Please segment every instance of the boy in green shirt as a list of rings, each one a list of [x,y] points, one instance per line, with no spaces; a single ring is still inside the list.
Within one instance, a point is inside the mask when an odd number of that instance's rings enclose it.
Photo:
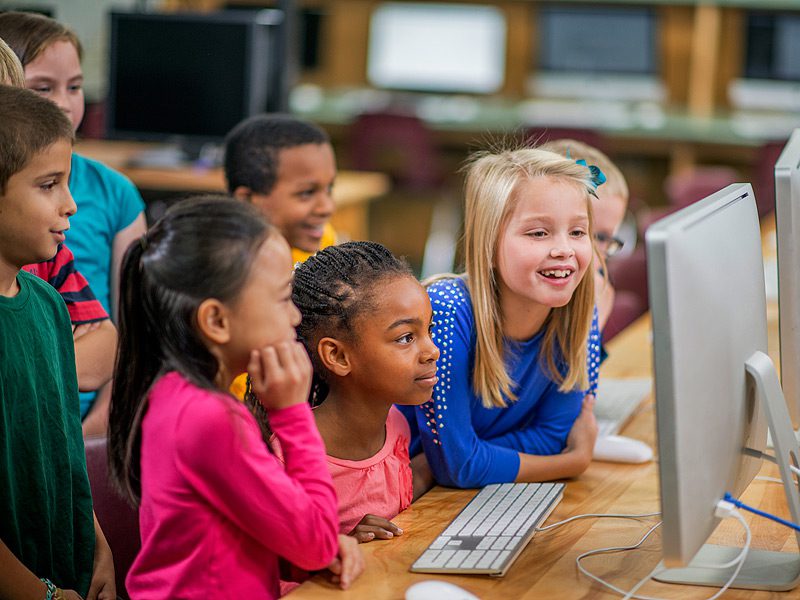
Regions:
[[[47,283],[19,269],[24,265],[49,259],[55,254],[76,208],[68,189],[73,134],[70,122],[56,105],[27,90],[0,86],[0,598],[36,600],[83,597],[113,600],[116,596],[112,555],[94,516],[86,469],[78,402],[74,352],[69,317],[63,300]]]

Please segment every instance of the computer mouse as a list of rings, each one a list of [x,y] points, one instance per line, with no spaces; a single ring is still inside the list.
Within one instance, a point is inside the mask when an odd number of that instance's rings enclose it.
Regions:
[[[638,440],[626,437],[613,435],[597,437],[594,449],[594,459],[603,461],[629,463],[643,463],[652,460],[653,456],[653,451],[650,446],[645,443]]]
[[[407,588],[405,595],[405,600],[478,600],[478,597],[467,591],[453,584],[439,580],[428,580],[416,583]]]

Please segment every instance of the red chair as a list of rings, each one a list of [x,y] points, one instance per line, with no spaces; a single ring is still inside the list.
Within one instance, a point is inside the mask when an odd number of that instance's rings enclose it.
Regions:
[[[638,245],[630,255],[619,255],[609,259],[607,265],[609,278],[618,295],[622,292],[630,292],[637,297],[644,311],[649,306],[647,272],[647,263],[644,245]]]
[[[88,474],[91,488],[95,513],[113,554],[118,598],[129,598],[125,585],[125,578],[141,546],[138,515],[138,511],[129,505],[111,484],[108,474],[107,437],[93,437],[84,439]]]
[[[730,167],[717,166],[715,167],[698,167],[689,171],[679,173],[668,176],[665,181],[665,191],[671,209],[681,209],[701,199],[718,191],[731,184],[741,180],[740,176],[736,170]]]
[[[638,295],[632,292],[624,290],[618,290],[615,295],[613,308],[602,331],[603,342],[608,342],[640,316],[646,312],[647,306],[641,300]]]
[[[561,139],[572,139],[582,142],[606,153],[608,145],[606,136],[600,132],[595,130],[578,128],[552,127],[534,127],[528,129],[525,134],[525,142],[537,145],[537,146],[549,141],[553,141]]]
[[[761,217],[775,210],[775,189],[774,166],[788,140],[766,142],[759,150],[753,174],[753,184],[759,216]]]
[[[350,155],[353,168],[360,170],[379,171],[385,173],[391,177],[396,188],[412,191],[425,191],[438,189],[442,183],[443,176],[437,147],[431,131],[422,120],[412,114],[388,113],[364,113],[358,116],[350,129]]]

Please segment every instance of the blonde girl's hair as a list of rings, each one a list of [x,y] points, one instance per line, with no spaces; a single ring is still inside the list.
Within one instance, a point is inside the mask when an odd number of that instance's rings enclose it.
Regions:
[[[25,88],[25,79],[22,65],[12,49],[0,37],[0,84],[9,85],[13,87]]]
[[[516,191],[522,181],[538,177],[545,177],[575,185],[585,194],[591,234],[591,204],[588,196],[594,192],[589,169],[553,152],[528,147],[513,150],[479,153],[472,156],[467,168],[465,218],[465,244],[466,280],[472,300],[477,337],[472,386],[485,407],[506,407],[506,398],[515,401],[514,384],[505,367],[503,328],[498,281],[495,265],[498,242],[516,203]],[[541,357],[544,368],[562,392],[588,387],[587,360],[587,343],[594,309],[594,280],[591,275],[594,267],[590,265],[567,305],[552,309],[545,323]]]
[[[627,203],[629,199],[629,188],[626,180],[621,171],[607,155],[595,147],[580,141],[568,138],[564,138],[546,142],[539,149],[551,151],[576,161],[582,159],[590,165],[596,165],[606,177],[606,181],[602,185],[603,191],[616,196],[620,196]]]

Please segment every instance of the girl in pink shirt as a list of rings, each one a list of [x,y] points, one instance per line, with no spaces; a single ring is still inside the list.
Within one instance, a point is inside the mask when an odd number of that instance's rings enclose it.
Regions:
[[[408,423],[393,404],[418,405],[430,400],[436,377],[436,361],[440,353],[429,334],[432,314],[427,294],[411,273],[406,263],[399,260],[380,244],[369,242],[352,242],[326,248],[296,267],[292,298],[303,315],[298,331],[310,355],[314,369],[311,397],[316,422],[326,446],[328,463],[339,500],[339,531],[352,535],[361,542],[390,538],[403,532],[389,520],[408,507],[414,496],[426,491],[422,478],[413,479],[408,450],[410,435]]]
[[[337,534],[336,500],[321,441],[306,401],[312,372],[304,349],[294,338],[299,314],[291,299],[291,262],[288,244],[250,205],[225,198],[207,197],[188,200],[175,206],[146,235],[129,247],[124,259],[121,282],[120,341],[110,413],[110,461],[113,477],[132,502],[138,504],[142,546],[125,582],[133,599],[214,598],[276,598],[279,593],[279,558],[308,570],[331,568],[346,588],[364,566],[354,542]],[[246,370],[252,375],[252,387],[263,409],[260,420],[227,392],[234,377]],[[271,431],[282,443],[285,467],[271,454],[263,440]]]

